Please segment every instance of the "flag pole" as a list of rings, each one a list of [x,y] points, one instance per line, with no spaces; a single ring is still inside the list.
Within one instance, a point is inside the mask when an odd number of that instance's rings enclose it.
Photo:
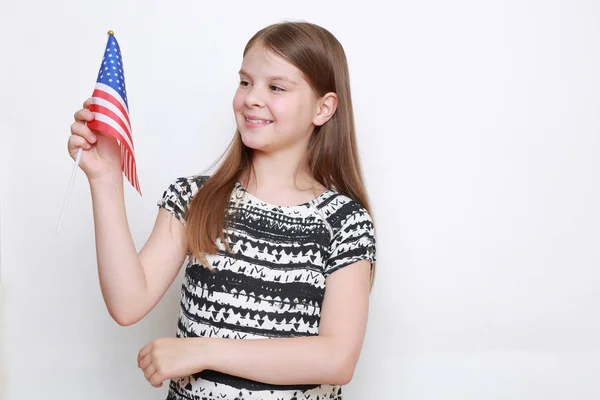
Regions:
[[[79,164],[83,148],[80,147],[77,152],[76,157],[71,176],[69,184],[63,205],[62,211],[58,222],[57,229],[56,233],[59,234],[62,224],[66,210],[71,191],[73,186],[76,174]],[[114,35],[114,33],[111,29],[107,33],[108,36]]]
[[[75,164],[74,164],[69,184],[66,196],[64,202],[61,214],[59,220],[56,233],[59,234],[66,209],[69,198],[76,174],[83,149],[80,147],[77,152],[76,157]]]

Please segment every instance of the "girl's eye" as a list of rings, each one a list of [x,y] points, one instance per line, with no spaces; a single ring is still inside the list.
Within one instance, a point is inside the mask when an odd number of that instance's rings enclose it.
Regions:
[[[248,86],[250,83],[244,80],[241,80],[239,84],[241,86]]]
[[[275,91],[276,92],[281,92],[285,91],[284,89],[276,86],[271,86],[271,90]]]

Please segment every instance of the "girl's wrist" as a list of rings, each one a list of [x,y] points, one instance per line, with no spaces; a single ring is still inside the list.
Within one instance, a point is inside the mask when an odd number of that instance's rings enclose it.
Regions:
[[[101,187],[105,188],[108,187],[114,187],[123,186],[123,179],[121,171],[116,171],[114,172],[109,172],[93,178],[88,178],[89,184],[92,189]]]
[[[194,359],[198,361],[202,370],[215,370],[214,347],[215,341],[210,338],[206,337],[199,337],[193,339],[196,343],[193,343],[194,352],[193,350]]]

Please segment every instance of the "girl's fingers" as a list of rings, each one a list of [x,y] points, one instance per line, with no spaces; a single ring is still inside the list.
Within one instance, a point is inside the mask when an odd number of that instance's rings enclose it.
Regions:
[[[83,108],[85,109],[78,110],[74,115],[74,119],[76,122],[83,123],[88,122],[94,120],[94,114],[88,109]]]
[[[140,361],[148,355],[149,355],[150,351],[152,347],[153,342],[150,342],[147,344],[139,351],[138,356],[138,365],[140,365]]]
[[[153,387],[158,388],[162,386],[163,382],[159,375],[160,375],[156,370],[148,379],[148,380],[152,385]]]
[[[152,358],[150,354],[148,354],[139,361],[138,360],[138,365],[141,369],[145,369],[151,364]]]
[[[146,367],[148,368],[143,369],[144,375],[149,382],[150,380],[150,378],[156,373],[156,369],[154,365],[155,364],[151,364]]]
[[[85,125],[81,123],[76,122],[71,125],[71,134],[75,136],[79,136],[84,138],[90,143],[96,143],[97,139],[97,136]]]
[[[83,104],[83,108],[88,109],[89,109],[91,101],[91,98],[89,98],[85,100]]]
[[[84,138],[80,136],[72,135],[71,135],[68,142],[68,148],[70,153],[74,150],[79,149],[77,148],[82,148],[86,150],[91,148],[91,144]]]

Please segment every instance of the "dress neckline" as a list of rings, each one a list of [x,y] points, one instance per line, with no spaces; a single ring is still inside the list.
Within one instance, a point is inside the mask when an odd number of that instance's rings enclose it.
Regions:
[[[239,179],[236,182],[236,188],[242,192],[246,196],[254,201],[273,208],[291,209],[298,208],[304,208],[308,207],[312,204],[316,204],[317,203],[328,194],[332,192],[332,189],[327,189],[314,198],[304,203],[295,205],[278,205],[267,202],[257,197],[246,190],[242,184]]]

